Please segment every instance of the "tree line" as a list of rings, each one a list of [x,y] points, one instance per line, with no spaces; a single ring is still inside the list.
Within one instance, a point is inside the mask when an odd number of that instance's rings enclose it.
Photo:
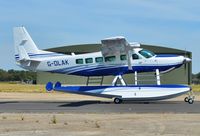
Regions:
[[[36,80],[36,72],[27,71],[21,70],[14,70],[12,69],[7,71],[2,69],[0,69],[0,81],[13,81],[28,82],[30,81],[35,82]]]

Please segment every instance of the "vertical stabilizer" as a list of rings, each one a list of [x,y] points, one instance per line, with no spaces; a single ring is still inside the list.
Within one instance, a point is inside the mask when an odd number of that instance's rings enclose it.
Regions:
[[[18,61],[23,60],[29,60],[30,58],[29,59],[29,54],[35,54],[39,53],[39,51],[37,47],[27,31],[26,31],[25,27],[21,26],[23,27],[15,27],[13,31],[14,31],[14,40],[15,52],[15,56]]]

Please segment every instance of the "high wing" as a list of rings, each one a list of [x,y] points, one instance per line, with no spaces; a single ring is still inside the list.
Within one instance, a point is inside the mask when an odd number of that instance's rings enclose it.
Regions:
[[[141,46],[140,45],[139,43],[132,43],[132,44],[126,41],[125,37],[119,36],[116,37],[112,37],[101,40],[102,46],[101,51],[104,57],[109,56],[115,55],[118,56],[121,54],[127,54],[127,58],[128,68],[130,70],[132,70],[131,59],[131,52],[133,48],[137,48]]]

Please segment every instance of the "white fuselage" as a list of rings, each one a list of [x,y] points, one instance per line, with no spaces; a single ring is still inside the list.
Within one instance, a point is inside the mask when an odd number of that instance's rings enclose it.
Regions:
[[[60,73],[70,74],[74,75],[91,76],[97,76],[116,75],[130,73],[135,71],[140,72],[152,72],[158,69],[161,71],[166,71],[172,68],[176,68],[181,66],[183,63],[185,58],[183,56],[171,55],[152,55],[152,56],[148,58],[140,53],[143,49],[141,48],[136,48],[132,50],[131,62],[132,70],[129,70],[125,54],[116,55],[104,57],[103,56],[101,52],[88,53],[76,55],[69,55],[61,54],[50,52],[46,52],[44,51],[38,54],[31,54],[29,55],[30,59],[34,59],[36,61],[41,62],[37,65],[33,65],[27,66],[22,67],[30,70],[41,71]],[[17,56],[16,59],[17,61]]]

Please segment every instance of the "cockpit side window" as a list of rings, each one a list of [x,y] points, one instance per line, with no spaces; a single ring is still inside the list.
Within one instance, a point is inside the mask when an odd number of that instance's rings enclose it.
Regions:
[[[139,56],[136,54],[132,54],[132,59],[134,60],[139,59]]]
[[[156,55],[152,52],[148,50],[142,49],[144,50],[140,50],[139,53],[140,54],[144,57],[146,58],[150,58]]]

